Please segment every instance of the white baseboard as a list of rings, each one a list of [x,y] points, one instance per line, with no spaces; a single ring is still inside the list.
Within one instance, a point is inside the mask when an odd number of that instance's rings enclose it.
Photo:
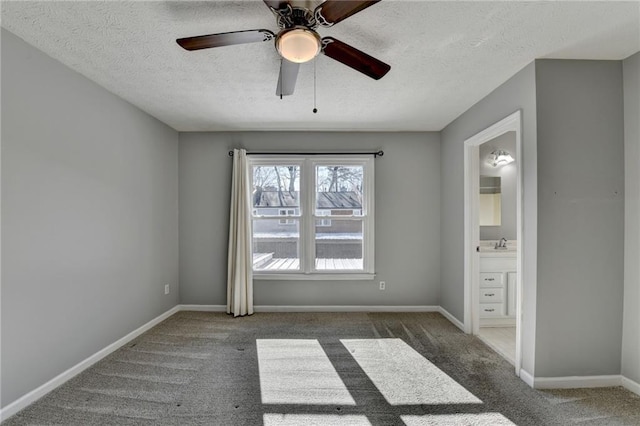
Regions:
[[[584,388],[606,387],[621,386],[622,384],[622,377],[619,375],[603,375],[599,376],[578,376],[556,377],[534,377],[534,388],[539,389],[561,389]]]
[[[621,377],[621,385],[630,391],[638,395],[640,395],[640,383],[634,381],[624,376]]]
[[[179,311],[192,311],[213,312],[226,312],[226,305],[200,305],[182,304],[178,305]]]
[[[532,388],[534,388],[534,385],[535,381],[533,376],[525,370],[521,368],[519,376],[521,379],[523,381]]]
[[[300,306],[258,305],[253,307],[255,312],[439,312],[439,307],[426,305],[412,306],[373,306],[351,305],[337,305],[315,306],[310,305],[306,306]]]
[[[0,421],[5,420],[59,386],[96,363],[105,357],[140,335],[166,319],[180,310],[179,306],[175,306],[164,313],[155,318],[111,344],[90,356],[42,385],[19,398],[15,401],[0,409]]]
[[[448,320],[457,327],[464,332],[465,332],[465,328],[463,323],[456,318],[454,316],[441,306],[438,307],[438,312],[440,313]]]
[[[388,306],[384,305],[380,306],[354,305],[254,305],[254,312],[298,312],[302,313],[307,312],[440,312],[440,307],[427,305],[409,306]],[[178,306],[180,311],[224,312],[226,312],[226,305],[191,305],[183,304]]]
[[[463,324],[447,311],[440,306],[424,305],[393,306],[383,305],[377,305],[373,306],[365,305],[254,305],[254,312],[297,312],[301,313],[308,312],[439,312],[460,329],[464,330]],[[184,304],[179,306],[179,311],[226,312],[226,305],[190,305]]]
[[[531,387],[537,389],[561,389],[584,388],[605,387],[622,386],[635,394],[640,395],[640,384],[623,376],[617,375],[591,376],[578,376],[550,378],[536,378],[521,368],[520,373],[520,378]]]
[[[462,328],[462,324],[454,317],[445,310],[438,306],[424,305],[393,306],[383,305],[377,305],[373,306],[365,305],[254,305],[254,312],[353,312],[440,312],[457,327]],[[181,311],[223,312],[226,312],[226,305],[201,305],[181,304],[176,307]]]

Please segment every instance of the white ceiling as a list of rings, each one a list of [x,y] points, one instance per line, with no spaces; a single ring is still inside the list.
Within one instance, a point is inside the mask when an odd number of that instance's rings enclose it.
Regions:
[[[176,38],[230,31],[265,28],[277,32],[275,19],[261,0],[241,1],[114,1],[58,2],[2,1],[2,26],[63,63],[179,131],[230,130],[305,130],[408,131],[440,130],[535,58],[622,59],[640,50],[640,2],[585,2],[383,1],[330,28],[319,28],[321,36],[333,36],[391,65],[391,72],[377,82],[323,55],[317,59],[317,114],[313,114],[313,62],[302,66],[294,95],[280,100],[275,94],[279,60],[272,43],[260,43],[186,52],[175,43]]]

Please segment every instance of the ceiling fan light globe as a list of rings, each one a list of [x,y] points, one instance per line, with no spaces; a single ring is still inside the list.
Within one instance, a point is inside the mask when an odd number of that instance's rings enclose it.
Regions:
[[[278,52],[281,56],[289,61],[296,63],[303,63],[309,61],[318,55],[321,49],[321,40],[318,34],[311,30],[300,28],[295,28],[290,30],[281,32],[276,39],[276,47]]]

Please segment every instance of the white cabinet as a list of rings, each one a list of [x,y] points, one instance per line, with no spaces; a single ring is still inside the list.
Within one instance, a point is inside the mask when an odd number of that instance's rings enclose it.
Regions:
[[[480,326],[502,326],[515,325],[516,289],[516,261],[515,252],[508,252],[504,253],[492,253],[486,254],[480,253],[479,301]]]

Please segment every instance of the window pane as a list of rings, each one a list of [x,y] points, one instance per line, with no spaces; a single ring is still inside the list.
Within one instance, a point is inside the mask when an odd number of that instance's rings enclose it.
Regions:
[[[317,270],[363,270],[363,220],[347,220],[331,219],[329,227],[318,223],[324,219],[317,219],[315,229],[315,243],[316,255],[315,264]]]
[[[320,216],[329,215],[362,215],[363,193],[363,166],[342,166],[316,166],[316,215]]]
[[[300,214],[300,198],[299,194],[300,172],[300,167],[296,165],[262,165],[260,166],[253,166],[252,170],[253,188],[252,200],[253,206],[253,214],[256,216],[295,216]],[[286,222],[288,219],[282,219]]]
[[[298,219],[287,218],[289,219],[257,219],[253,221],[253,271],[280,271],[291,270],[300,271],[299,244],[300,235],[299,228],[300,223]]]

